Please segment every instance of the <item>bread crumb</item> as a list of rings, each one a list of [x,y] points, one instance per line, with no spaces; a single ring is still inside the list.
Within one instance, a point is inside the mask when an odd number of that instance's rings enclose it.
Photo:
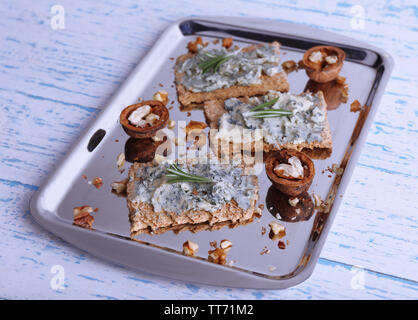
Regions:
[[[352,102],[350,106],[350,112],[356,112],[361,111],[362,107],[359,101],[357,100],[356,100]]]
[[[283,69],[286,73],[290,73],[296,71],[298,71],[298,66],[296,62],[292,60],[287,60],[282,63],[282,67]]]
[[[103,184],[103,182],[102,178],[98,177],[94,178],[91,182],[92,185],[98,189],[100,189]]]
[[[341,99],[340,97],[341,102],[346,103],[348,100],[349,94],[348,96],[349,87],[347,83],[346,82],[346,78],[342,76],[338,76],[335,81],[338,85],[342,86],[341,93]]]
[[[272,252],[265,246],[261,252],[260,251],[260,255],[269,254]]]
[[[168,127],[167,125],[168,129],[172,130],[173,129],[174,129],[176,124],[175,121],[170,119],[168,122]]]
[[[123,168],[125,164],[125,153],[121,152],[123,153],[119,153],[117,157],[117,166],[120,173],[121,173],[125,170]]]
[[[286,234],[285,227],[276,221],[272,221],[269,225],[271,229],[270,230],[269,236],[271,240],[275,240],[283,238]]]
[[[93,223],[95,219],[92,215],[91,217],[91,213],[99,211],[98,210],[98,208],[94,209],[90,206],[81,206],[77,207],[73,207],[73,213],[74,217],[73,224],[80,227],[88,229],[92,229]]]
[[[195,41],[190,41],[187,46],[188,49],[190,53],[197,53],[199,48],[199,46],[204,47],[205,47],[209,44],[206,42],[207,43],[203,43],[202,37],[198,36]]]
[[[111,183],[112,192],[113,192],[119,195],[126,195],[126,191],[127,187],[128,179],[125,179],[121,181],[116,181]]]
[[[262,214],[262,210],[259,208],[255,208],[254,211],[253,215],[258,218],[261,218]],[[260,220],[257,220],[258,223]]]
[[[189,256],[194,256],[197,254],[199,246],[198,245],[198,244],[190,240],[188,240],[184,243],[183,244],[183,253]]]
[[[226,47],[224,48],[228,49],[232,46],[233,42],[233,39],[231,38],[224,38],[222,41],[222,47]]]
[[[216,242],[217,241],[210,242],[211,247],[215,248],[214,249],[208,251],[208,261],[223,265],[227,264],[226,263],[226,259],[227,253],[232,247],[232,243],[228,240],[225,239],[220,242],[220,246],[218,249]]]
[[[217,264],[224,265],[226,264],[226,258],[227,254],[224,249],[218,248],[213,249],[215,250],[209,250],[208,253],[208,259],[209,261]]]
[[[165,106],[168,102],[168,94],[167,92],[163,90],[159,90],[153,95],[153,99],[157,101],[162,102]]]

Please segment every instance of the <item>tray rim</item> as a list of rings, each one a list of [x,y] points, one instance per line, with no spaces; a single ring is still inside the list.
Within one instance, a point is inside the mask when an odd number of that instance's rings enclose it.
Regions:
[[[343,194],[349,182],[372,123],[394,64],[392,56],[384,50],[355,39],[327,31],[292,23],[257,18],[237,17],[228,17],[228,23],[222,22],[226,17],[208,16],[182,18],[170,24],[155,42],[153,46],[131,72],[129,76],[125,81],[115,92],[106,105],[92,122],[56,168],[50,174],[39,189],[35,193],[30,202],[30,210],[36,221],[49,231],[72,244],[106,260],[129,266],[135,269],[181,280],[213,285],[259,289],[281,289],[293,286],[306,280],[312,274],[338,209],[342,201],[341,197],[336,197],[328,218],[320,237],[316,243],[312,256],[305,268],[295,275],[287,278],[282,276],[266,276],[252,271],[233,267],[216,265],[202,258],[197,259],[182,255],[177,252],[163,251],[157,246],[138,242],[116,235],[97,230],[86,230],[72,226],[47,209],[45,202],[50,191],[50,184],[59,176],[64,174],[64,168],[69,165],[79,149],[86,146],[92,135],[97,129],[104,127],[103,123],[110,106],[124,90],[133,79],[135,74],[140,73],[141,69],[149,63],[151,58],[168,36],[179,31],[180,24],[189,21],[204,21],[217,24],[228,25],[238,28],[244,26],[262,32],[284,33],[280,30],[289,30],[288,36],[297,36],[316,41],[342,43],[346,43],[352,46],[373,51],[381,57],[384,70],[379,84],[374,93],[372,106],[353,148],[347,167],[337,190],[337,195]],[[98,241],[105,243],[130,247],[141,248],[141,253],[153,260],[160,258],[164,254],[171,256],[172,260],[183,266],[188,264],[206,271],[212,276],[207,279],[202,279],[198,277],[191,277],[189,273],[173,274],[157,268],[137,264],[135,259],[121,263],[114,254],[110,256],[108,252],[92,248],[89,241],[94,244]],[[70,235],[75,229],[79,238],[75,239]],[[307,34],[313,34],[317,37],[306,37]]]

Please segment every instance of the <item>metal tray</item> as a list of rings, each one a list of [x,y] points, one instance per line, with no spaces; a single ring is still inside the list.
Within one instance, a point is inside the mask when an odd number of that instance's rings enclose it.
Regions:
[[[30,206],[33,216],[44,227],[65,240],[99,257],[143,271],[187,281],[221,286],[269,289],[287,288],[305,280],[311,275],[339,206],[382,95],[393,66],[393,59],[382,50],[352,39],[335,34],[299,25],[258,19],[209,17],[195,17],[179,20],[168,28],[136,68],[63,161],[32,198]],[[122,130],[118,122],[120,111],[126,106],[136,102],[138,98],[149,99],[163,84],[163,89],[168,91],[170,100],[175,100],[174,109],[170,110],[170,118],[176,120],[205,120],[201,110],[192,111],[191,118],[179,110],[173,83],[173,57],[186,53],[186,44],[198,35],[210,42],[217,38],[232,37],[240,47],[253,43],[277,41],[281,43],[281,61],[290,60],[299,61],[306,49],[319,44],[335,45],[345,50],[347,57],[341,75],[345,76],[349,85],[349,102],[328,113],[334,146],[332,156],[325,160],[315,161],[316,176],[309,192],[318,194],[330,204],[329,214],[316,213],[308,221],[290,222],[281,222],[286,228],[288,244],[285,250],[278,249],[277,244],[261,233],[263,225],[268,231],[268,224],[277,218],[267,210],[271,205],[265,206],[261,218],[245,226],[193,233],[187,231],[176,234],[169,232],[159,235],[140,235],[137,242],[129,238],[128,212],[125,199],[116,196],[110,192],[110,182],[122,180],[126,175],[127,169],[123,175],[116,169],[116,156],[124,150],[124,143],[128,137]],[[234,244],[228,255],[228,260],[235,260],[234,265],[218,265],[207,261],[210,241],[219,241],[226,238]],[[74,206],[89,205],[99,208],[93,230],[88,230],[72,225]],[[297,94],[303,91],[308,79],[303,70],[289,74],[291,92]],[[198,257],[189,257],[182,254],[182,245],[187,239],[199,243]],[[264,203],[271,184],[263,171],[259,176],[260,190],[259,203]],[[330,177],[321,171],[335,163],[344,168],[344,174]],[[370,107],[366,111],[359,113],[350,112],[349,103],[355,99]],[[98,190],[82,179],[82,174],[91,179],[97,176],[103,178],[104,186]],[[259,255],[265,246],[271,250],[270,254]],[[273,271],[268,266],[277,267]]]

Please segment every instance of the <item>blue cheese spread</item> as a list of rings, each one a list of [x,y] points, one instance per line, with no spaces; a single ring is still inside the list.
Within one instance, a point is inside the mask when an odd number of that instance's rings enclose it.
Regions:
[[[212,180],[214,183],[196,183],[188,182],[166,183],[165,177],[167,168],[171,165],[170,161],[166,161],[157,166],[144,166],[139,168],[135,175],[142,180],[135,181],[135,191],[130,200],[134,202],[144,202],[152,204],[155,212],[172,212],[179,214],[186,211],[195,210],[202,210],[214,212],[222,208],[223,205],[234,199],[241,209],[246,210],[250,208],[251,204],[251,200],[254,196],[256,186],[252,176],[243,175],[242,169],[232,165],[226,165],[218,163],[197,163],[193,165],[178,164],[181,169],[195,175],[206,177]]]
[[[240,142],[231,138],[231,132],[238,131],[244,129],[262,129],[263,140],[267,143],[279,147],[286,143],[292,143],[296,144],[305,142],[310,143],[314,141],[322,141],[321,134],[325,127],[326,123],[326,107],[321,102],[319,97],[310,93],[305,93],[301,95],[294,95],[287,93],[282,93],[274,91],[270,91],[266,96],[249,98],[249,102],[243,102],[236,98],[232,98],[225,100],[224,106],[227,112],[219,119],[219,130],[216,136],[218,139],[231,140],[235,142]],[[279,97],[277,102],[272,106],[267,107],[270,109],[282,109],[291,111],[293,115],[273,118],[255,118],[250,116],[249,112],[253,107],[272,100]]]
[[[197,53],[177,66],[177,71],[183,73],[181,80],[181,84],[183,84],[187,90],[194,92],[206,92],[222,88],[227,88],[235,85],[246,86],[260,83],[262,74],[272,76],[280,72],[281,68],[279,64],[279,55],[276,47],[270,44],[265,44],[255,49],[245,52],[240,49],[233,51],[228,51],[224,48],[220,49],[204,49],[202,46]],[[229,57],[229,60],[225,61],[216,72],[211,71],[204,73],[199,66],[209,56],[215,56],[224,55]]]

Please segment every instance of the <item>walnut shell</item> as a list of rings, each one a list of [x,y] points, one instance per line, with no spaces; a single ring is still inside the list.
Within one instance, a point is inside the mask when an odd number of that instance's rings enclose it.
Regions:
[[[134,138],[141,139],[148,138],[152,137],[156,135],[157,131],[163,128],[167,125],[169,118],[169,112],[162,102],[155,100],[150,100],[148,101],[144,101],[140,103],[134,104],[127,107],[121,112],[120,117],[120,122],[125,132],[130,136]],[[131,113],[140,107],[145,105],[148,105],[152,108],[151,112],[159,116],[159,118],[154,125],[150,126],[141,127],[137,127],[131,124],[128,119]]]
[[[293,150],[282,150],[273,153],[269,155],[265,162],[266,172],[269,179],[273,184],[275,188],[287,195],[296,196],[308,190],[312,182],[315,175],[315,170],[313,162],[308,156],[301,152]],[[304,169],[304,178],[296,180],[288,178],[280,177],[273,171],[277,164],[282,163],[287,163],[288,159],[293,156],[295,156],[299,158]]]
[[[323,83],[331,81],[335,79],[338,75],[342,68],[344,60],[346,56],[345,52],[341,49],[337,47],[329,46],[316,46],[311,48],[306,51],[303,57],[303,63],[305,67],[305,70],[309,78],[316,82]],[[324,61],[320,63],[312,62],[309,58],[314,51],[320,51],[322,54],[324,56],[336,55],[338,59],[336,63],[332,64],[328,64]]]

